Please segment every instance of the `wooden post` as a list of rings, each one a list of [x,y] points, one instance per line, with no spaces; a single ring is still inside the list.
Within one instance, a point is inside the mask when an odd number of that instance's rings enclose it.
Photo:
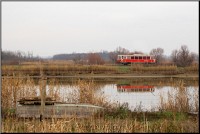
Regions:
[[[40,121],[42,121],[44,117],[45,104],[46,96],[46,83],[47,79],[43,72],[42,68],[40,68],[40,74],[41,78],[40,82],[41,86],[40,84],[40,90],[41,102],[40,117]]]
[[[43,76],[43,78],[41,80],[41,87],[40,91],[41,95],[41,110],[40,117],[40,121],[43,120],[45,107],[46,92],[46,80],[47,80],[45,76]]]

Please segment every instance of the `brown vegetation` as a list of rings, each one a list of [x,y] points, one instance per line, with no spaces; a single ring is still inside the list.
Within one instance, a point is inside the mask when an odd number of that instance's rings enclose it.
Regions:
[[[99,88],[93,80],[86,81],[84,80],[79,80],[74,83],[78,92],[70,95],[73,99],[72,98],[73,102],[80,103],[89,103],[103,106],[110,110],[105,111],[103,115],[97,115],[90,118],[84,119],[79,119],[75,117],[60,119],[53,118],[40,121],[36,119],[19,119],[12,116],[2,119],[2,123],[1,130],[3,132],[85,132],[114,132],[118,133],[123,132],[128,132],[132,133],[137,132],[165,132],[163,133],[172,132],[198,132],[198,120],[197,116],[191,117],[183,113],[190,111],[191,110],[197,111],[199,109],[198,104],[198,88],[194,95],[194,105],[190,105],[187,99],[191,99],[185,85],[182,81],[176,83],[172,83],[176,87],[173,93],[168,93],[168,100],[164,101],[161,96],[161,112],[150,113],[140,112],[133,113],[127,110],[126,107],[116,107],[117,105],[106,102],[106,97],[102,95],[95,96],[93,92]],[[15,103],[18,98],[28,96],[36,96],[36,89],[34,85],[38,82],[28,77],[27,79],[11,78],[2,78],[2,109],[7,109],[14,108]],[[57,97],[62,101],[63,98],[59,96],[60,83],[55,79],[49,80],[49,90],[47,93],[48,96]],[[9,113],[13,112],[9,110]]]
[[[158,74],[171,75],[182,74],[195,73],[197,74],[199,70],[198,64],[190,65],[192,66],[182,67],[178,67],[175,65],[149,65],[137,64],[133,64],[129,66],[122,66],[102,65],[83,65],[67,64],[69,63],[63,64],[51,64],[47,64],[23,65],[3,65],[2,68],[2,75],[4,76],[16,74],[22,74],[32,76],[39,76],[40,74],[40,70],[42,69],[47,76],[65,76],[69,75],[86,74],[129,74],[140,73],[147,74]]]
[[[189,51],[187,46],[186,45],[182,45],[180,49],[181,50],[173,50],[171,56],[172,60],[174,63],[175,64],[178,66],[184,67],[189,66],[192,64],[195,59],[195,57],[194,53],[192,53]]]

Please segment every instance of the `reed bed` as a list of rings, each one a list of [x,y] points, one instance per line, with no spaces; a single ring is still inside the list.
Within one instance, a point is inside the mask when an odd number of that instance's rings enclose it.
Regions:
[[[56,75],[71,74],[75,74],[84,73],[88,74],[95,73],[113,73],[117,72],[117,71],[116,67],[111,66],[93,65],[58,65],[46,65],[42,64],[44,65],[23,65],[9,66],[5,65],[2,67],[2,71],[3,75],[10,74],[8,75],[12,75],[14,73],[12,72],[18,73],[22,73],[32,75],[39,75],[40,71],[41,70],[42,70],[48,75]]]
[[[146,67],[140,64],[135,64],[137,65],[132,65],[131,68],[132,71],[145,71],[143,72],[150,71],[176,71],[177,70],[177,66],[173,65],[168,65],[164,66],[166,65],[151,66],[146,66]]]
[[[186,72],[187,71],[190,71],[199,72],[199,65],[196,64],[188,67],[185,67]]]

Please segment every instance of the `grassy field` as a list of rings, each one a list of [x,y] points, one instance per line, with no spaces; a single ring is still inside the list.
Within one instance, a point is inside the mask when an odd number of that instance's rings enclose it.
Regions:
[[[93,91],[98,88],[96,84],[93,80],[87,81],[83,80],[79,80],[75,82],[78,92],[74,92],[70,95],[71,97],[70,102],[83,103],[88,103],[102,106],[106,109],[104,111],[88,118],[78,118],[74,117],[62,119],[50,118],[52,119],[45,119],[41,121],[38,119],[26,119],[22,118],[20,119],[15,116],[16,101],[21,97],[36,96],[36,87],[34,86],[36,82],[35,80],[29,77],[25,79],[15,78],[2,78],[2,121],[1,132],[82,132],[86,133],[95,132],[114,132],[118,133],[123,132],[143,132],[148,133],[152,132],[175,133],[199,133],[199,124],[198,114],[190,114],[190,110],[197,112],[199,111],[199,99],[198,88],[193,95],[189,94],[187,88],[182,80],[170,83],[174,86],[173,92],[168,92],[167,98],[161,95],[160,96],[160,100],[159,111],[155,112],[144,112],[140,111],[139,107],[134,111],[130,111],[125,104],[120,105],[113,103],[108,102],[104,95],[100,95],[96,96]],[[49,81],[50,90],[47,95],[56,99],[62,101],[62,97],[59,96],[59,83],[57,79],[53,79]],[[190,98],[194,100],[194,104],[192,106],[189,102]]]

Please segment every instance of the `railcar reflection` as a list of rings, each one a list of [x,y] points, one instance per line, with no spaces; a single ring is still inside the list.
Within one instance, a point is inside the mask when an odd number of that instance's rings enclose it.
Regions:
[[[154,92],[155,91],[154,86],[150,85],[137,85],[123,84],[117,84],[117,91],[120,92]]]

